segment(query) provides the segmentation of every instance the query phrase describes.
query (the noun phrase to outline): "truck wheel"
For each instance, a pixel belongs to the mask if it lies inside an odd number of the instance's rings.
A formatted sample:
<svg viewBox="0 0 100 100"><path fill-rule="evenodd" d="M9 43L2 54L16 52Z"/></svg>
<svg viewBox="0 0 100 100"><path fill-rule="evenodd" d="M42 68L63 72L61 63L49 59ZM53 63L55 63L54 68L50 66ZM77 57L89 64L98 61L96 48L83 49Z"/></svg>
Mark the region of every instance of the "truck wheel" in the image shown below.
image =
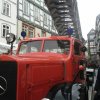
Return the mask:
<svg viewBox="0 0 100 100"><path fill-rule="evenodd" d="M61 88L61 92L63 97L64 97L65 100L67 99L67 100L72 100L72 86L69 91L67 90L68 89L68 86L66 84L65 87L63 87ZM68 91L68 92L67 92Z"/></svg>
<svg viewBox="0 0 100 100"><path fill-rule="evenodd" d="M54 87L51 89L46 97L47 98L51 100L55 100L56 98L56 96L60 89L61 90L63 86L64 88L64 84L60 84L62 85L58 85Z"/></svg>
<svg viewBox="0 0 100 100"><path fill-rule="evenodd" d="M88 90L86 86L82 86L80 90L80 99L78 100L88 100Z"/></svg>
<svg viewBox="0 0 100 100"><path fill-rule="evenodd" d="M47 98L51 100L55 100L55 97L58 91L59 90L55 91L50 91L47 96L46 98Z"/></svg>

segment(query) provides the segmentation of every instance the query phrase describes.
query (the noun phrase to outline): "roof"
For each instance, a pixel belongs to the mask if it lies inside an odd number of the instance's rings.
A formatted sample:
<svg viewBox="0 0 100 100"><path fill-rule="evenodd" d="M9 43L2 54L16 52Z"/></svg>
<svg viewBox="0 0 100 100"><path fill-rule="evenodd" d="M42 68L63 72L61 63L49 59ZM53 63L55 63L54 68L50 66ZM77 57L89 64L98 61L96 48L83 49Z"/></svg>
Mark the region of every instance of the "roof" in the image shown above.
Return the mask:
<svg viewBox="0 0 100 100"><path fill-rule="evenodd" d="M21 41L25 41L38 40L53 40L51 39L56 40L61 40L59 39L63 40L67 40L65 39L70 40L75 40L73 39L81 41L78 39L73 37L67 36L52 36L50 37L42 37L32 38L28 38Z"/></svg>

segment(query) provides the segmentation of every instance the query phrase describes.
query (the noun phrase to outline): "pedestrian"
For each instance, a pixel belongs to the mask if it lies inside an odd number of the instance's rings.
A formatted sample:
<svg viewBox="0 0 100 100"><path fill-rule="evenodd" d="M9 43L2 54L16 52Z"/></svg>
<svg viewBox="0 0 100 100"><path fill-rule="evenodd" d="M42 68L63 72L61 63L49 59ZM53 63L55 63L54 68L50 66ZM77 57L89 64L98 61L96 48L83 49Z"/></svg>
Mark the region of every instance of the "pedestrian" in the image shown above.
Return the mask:
<svg viewBox="0 0 100 100"><path fill-rule="evenodd" d="M98 71L96 81L94 89L95 96L94 94L94 100L100 100L100 68L99 66Z"/></svg>

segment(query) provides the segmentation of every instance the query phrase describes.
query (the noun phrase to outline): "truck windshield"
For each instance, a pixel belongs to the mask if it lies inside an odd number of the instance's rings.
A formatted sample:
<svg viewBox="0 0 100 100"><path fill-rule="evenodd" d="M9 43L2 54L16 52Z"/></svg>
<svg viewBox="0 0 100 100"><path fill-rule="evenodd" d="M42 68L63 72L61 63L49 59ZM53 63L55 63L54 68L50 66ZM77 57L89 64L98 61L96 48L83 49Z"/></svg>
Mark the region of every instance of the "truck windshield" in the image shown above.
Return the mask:
<svg viewBox="0 0 100 100"><path fill-rule="evenodd" d="M46 40L44 44L44 47L43 51L46 52L60 53L67 53L68 55L70 48L70 41L66 40Z"/></svg>
<svg viewBox="0 0 100 100"><path fill-rule="evenodd" d="M45 40L44 45L43 52L47 52L58 53L62 54L63 53L67 53L68 54L70 50L70 41L66 40ZM30 41L21 43L21 45L19 50L19 54L23 54L31 52L40 52L41 48L42 40L36 40L34 41Z"/></svg>
<svg viewBox="0 0 100 100"><path fill-rule="evenodd" d="M19 54L23 54L31 52L40 52L42 41L27 41L29 42L25 42L21 43L20 50L19 49Z"/></svg>

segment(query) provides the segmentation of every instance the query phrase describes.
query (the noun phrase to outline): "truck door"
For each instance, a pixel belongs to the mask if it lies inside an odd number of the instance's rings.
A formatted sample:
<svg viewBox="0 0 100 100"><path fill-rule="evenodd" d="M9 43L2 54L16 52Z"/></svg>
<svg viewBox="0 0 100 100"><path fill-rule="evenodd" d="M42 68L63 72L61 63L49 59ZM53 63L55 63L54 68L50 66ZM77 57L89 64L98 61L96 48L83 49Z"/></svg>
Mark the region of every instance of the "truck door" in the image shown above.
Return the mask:
<svg viewBox="0 0 100 100"><path fill-rule="evenodd" d="M75 41L74 44L74 61L73 62L74 66L73 64L74 68L74 73L75 71L74 76L76 74L79 68L79 63L81 59L81 54L80 50L81 44L77 41Z"/></svg>
<svg viewBox="0 0 100 100"><path fill-rule="evenodd" d="M32 100L32 67L30 66L26 66L26 100Z"/></svg>

